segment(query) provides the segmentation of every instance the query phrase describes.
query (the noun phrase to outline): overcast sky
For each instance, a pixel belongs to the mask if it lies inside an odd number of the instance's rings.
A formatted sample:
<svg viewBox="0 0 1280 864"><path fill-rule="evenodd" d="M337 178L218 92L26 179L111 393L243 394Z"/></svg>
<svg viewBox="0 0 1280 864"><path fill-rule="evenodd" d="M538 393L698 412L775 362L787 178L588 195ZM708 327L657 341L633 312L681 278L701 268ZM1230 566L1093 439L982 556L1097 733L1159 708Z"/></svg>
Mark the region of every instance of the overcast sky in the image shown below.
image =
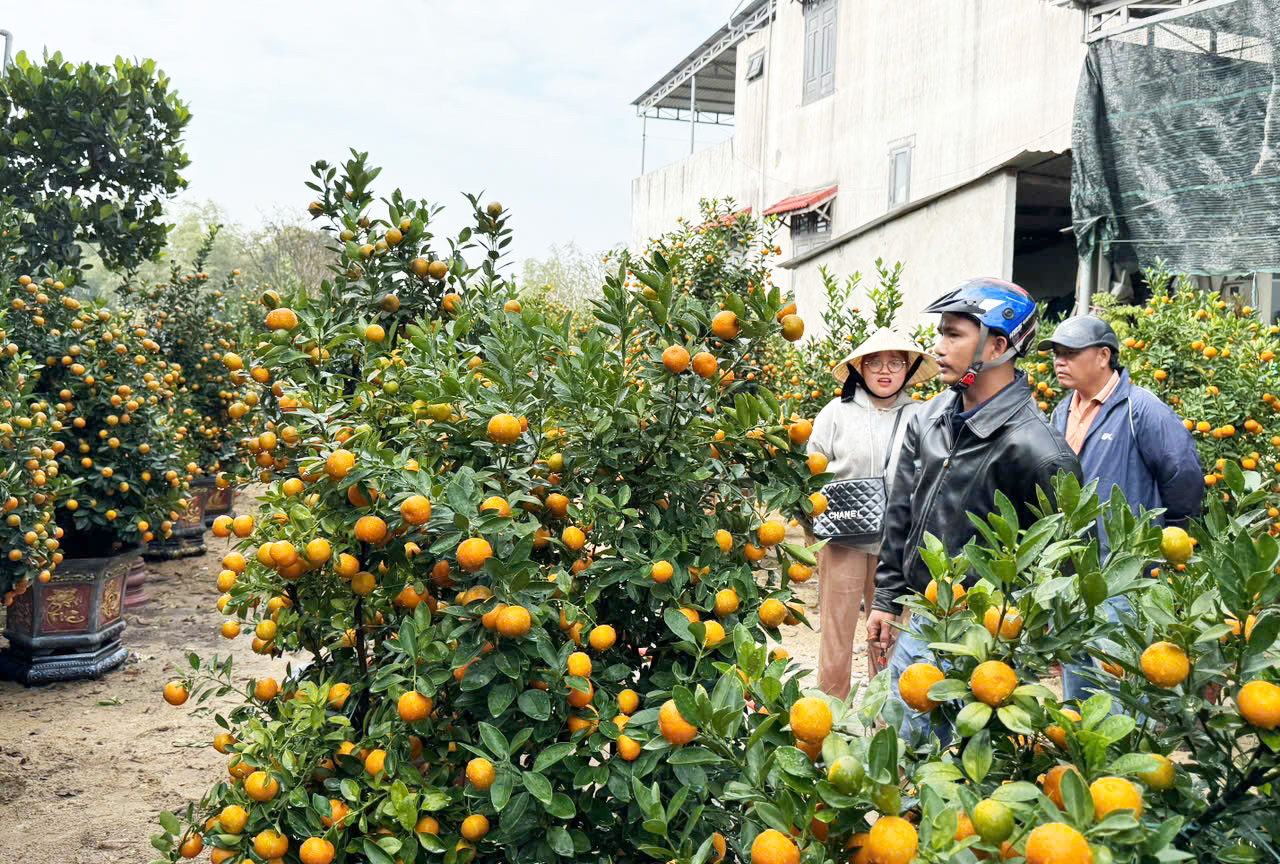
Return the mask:
<svg viewBox="0 0 1280 864"><path fill-rule="evenodd" d="M393 188L448 206L444 227L459 228L465 205L459 191L480 192L512 209L515 257L538 256L551 244L573 240L588 250L604 249L628 238L631 179L640 171L641 122L629 103L724 23L738 0L562 2L403 0L397 3L307 2L169 2L64 0L60 2L12 2L0 7L0 27L15 34L14 53L61 50L66 60L110 63L116 55L156 60L193 113L186 132L188 200L213 200L249 226L280 207L303 209L310 199L308 166L317 159L340 160L352 146L369 152L371 162L384 167L374 192L388 196ZM688 153L688 125L650 122L648 169ZM723 136L724 130L698 127L703 142Z"/></svg>

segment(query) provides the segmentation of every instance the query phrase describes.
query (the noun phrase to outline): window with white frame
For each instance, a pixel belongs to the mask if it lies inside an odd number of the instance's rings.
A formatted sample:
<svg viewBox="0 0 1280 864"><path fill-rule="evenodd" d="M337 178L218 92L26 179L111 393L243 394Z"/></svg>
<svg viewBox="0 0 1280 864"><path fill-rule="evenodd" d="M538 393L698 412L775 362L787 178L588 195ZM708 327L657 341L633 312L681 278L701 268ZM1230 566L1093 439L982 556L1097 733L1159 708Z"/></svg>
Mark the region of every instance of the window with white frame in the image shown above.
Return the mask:
<svg viewBox="0 0 1280 864"><path fill-rule="evenodd" d="M794 254L800 254L825 244L831 237L831 213L832 201L822 206L806 212L795 214L790 217L790 235Z"/></svg>
<svg viewBox="0 0 1280 864"><path fill-rule="evenodd" d="M912 147L909 143L892 148L890 152L889 193L889 205L891 209L906 204L910 199L910 180L912 153Z"/></svg>
<svg viewBox="0 0 1280 864"><path fill-rule="evenodd" d="M763 76L765 55L764 48L751 55L748 59L745 79L749 82L757 80Z"/></svg>
<svg viewBox="0 0 1280 864"><path fill-rule="evenodd" d="M822 98L834 92L837 0L804 0L804 80L803 103L808 103Z"/></svg>

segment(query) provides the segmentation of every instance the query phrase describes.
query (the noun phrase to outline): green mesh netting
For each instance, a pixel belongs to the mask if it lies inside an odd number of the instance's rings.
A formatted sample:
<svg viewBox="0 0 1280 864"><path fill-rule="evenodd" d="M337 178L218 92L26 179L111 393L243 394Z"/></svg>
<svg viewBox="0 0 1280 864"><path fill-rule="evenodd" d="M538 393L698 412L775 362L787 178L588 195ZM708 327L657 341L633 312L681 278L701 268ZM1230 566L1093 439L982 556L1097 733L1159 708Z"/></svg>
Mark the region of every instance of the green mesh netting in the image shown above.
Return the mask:
<svg viewBox="0 0 1280 864"><path fill-rule="evenodd" d="M1280 271L1280 65L1280 3L1275 0L1238 0L1092 42L1077 94L1073 136L1073 224L1081 257L1087 257L1097 244L1119 269L1131 271L1163 259L1174 272L1214 275Z"/></svg>

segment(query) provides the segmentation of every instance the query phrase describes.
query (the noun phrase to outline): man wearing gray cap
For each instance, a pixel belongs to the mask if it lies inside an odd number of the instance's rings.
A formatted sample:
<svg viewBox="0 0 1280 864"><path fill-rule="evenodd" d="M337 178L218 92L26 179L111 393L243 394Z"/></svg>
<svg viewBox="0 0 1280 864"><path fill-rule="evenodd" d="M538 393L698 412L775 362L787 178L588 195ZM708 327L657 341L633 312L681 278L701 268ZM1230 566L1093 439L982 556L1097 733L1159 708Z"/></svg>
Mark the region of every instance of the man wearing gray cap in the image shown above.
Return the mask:
<svg viewBox="0 0 1280 864"><path fill-rule="evenodd" d="M1163 508L1162 524L1179 525L1198 514L1204 494L1203 475L1194 439L1171 409L1153 393L1132 383L1128 371L1119 364L1119 342L1109 323L1092 316L1076 316L1063 321L1050 338L1040 341L1038 349L1054 351L1054 372L1063 386L1074 391L1056 407L1051 421L1080 459L1085 482L1098 480L1097 492L1105 502L1116 486L1121 489L1133 511ZM1079 667L1067 664L1063 669L1064 696L1068 699L1086 699L1092 690L1079 674ZM1112 621L1131 609L1126 599L1118 596L1107 601L1105 612ZM1099 522L1100 559L1104 559L1110 549L1104 526Z"/></svg>

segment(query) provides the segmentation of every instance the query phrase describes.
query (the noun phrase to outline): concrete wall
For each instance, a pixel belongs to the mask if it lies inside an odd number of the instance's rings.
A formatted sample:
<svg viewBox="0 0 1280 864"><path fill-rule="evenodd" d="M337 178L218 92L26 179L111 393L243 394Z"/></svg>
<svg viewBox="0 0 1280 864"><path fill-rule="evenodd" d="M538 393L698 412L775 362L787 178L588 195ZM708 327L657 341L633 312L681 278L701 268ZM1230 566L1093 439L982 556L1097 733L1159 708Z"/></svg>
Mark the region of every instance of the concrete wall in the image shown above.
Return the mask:
<svg viewBox="0 0 1280 864"><path fill-rule="evenodd" d="M738 45L738 78L733 148L718 147L714 157L701 154L633 181L632 244L672 226L675 215L690 215L688 201L730 194L759 211L787 196L839 183L840 189L833 207L835 237L882 215L888 208L890 147L897 141L913 142L910 197L915 200L978 177L1024 150L1061 152L1069 148L1075 90L1085 54L1080 13L1031 0L838 0L835 93L803 106L803 6L779 1L774 24ZM974 233L975 226L930 222L942 236L920 240L920 255L931 249L935 261L955 247L945 235ZM766 52L764 77L753 82L744 81L747 58L762 47ZM987 222L1001 214L957 210L954 201L942 207ZM961 273L976 252L964 251L949 269ZM778 232L784 259L790 256L788 232ZM1003 245L982 251L983 256L1011 254ZM851 256L864 270L876 254ZM797 285L817 280L816 273L796 275ZM1008 272L1009 264L986 265L987 272ZM884 258L900 257L896 251L882 250Z"/></svg>
<svg viewBox="0 0 1280 864"><path fill-rule="evenodd" d="M632 215L630 247L633 251L644 250L647 240L677 228L677 218L699 221L699 201L704 198L734 197L738 209L752 204L735 160L736 140L729 139L692 154L689 158L662 167L632 180Z"/></svg>
<svg viewBox="0 0 1280 864"><path fill-rule="evenodd" d="M985 275L1008 279L1012 257L1005 252L1012 239L1013 206L1016 181L1012 173L997 173L892 221L883 224L795 268L792 285L800 315L806 320L806 335L819 335L823 328L821 312L827 302L819 268L843 277L858 270L862 275L861 284L864 291L877 286L874 262L881 257L889 268L900 260L904 265L902 284L904 303L896 323L907 333L918 323L924 323L919 312L940 294L967 278ZM866 302L865 294L853 300L856 307Z"/></svg>

